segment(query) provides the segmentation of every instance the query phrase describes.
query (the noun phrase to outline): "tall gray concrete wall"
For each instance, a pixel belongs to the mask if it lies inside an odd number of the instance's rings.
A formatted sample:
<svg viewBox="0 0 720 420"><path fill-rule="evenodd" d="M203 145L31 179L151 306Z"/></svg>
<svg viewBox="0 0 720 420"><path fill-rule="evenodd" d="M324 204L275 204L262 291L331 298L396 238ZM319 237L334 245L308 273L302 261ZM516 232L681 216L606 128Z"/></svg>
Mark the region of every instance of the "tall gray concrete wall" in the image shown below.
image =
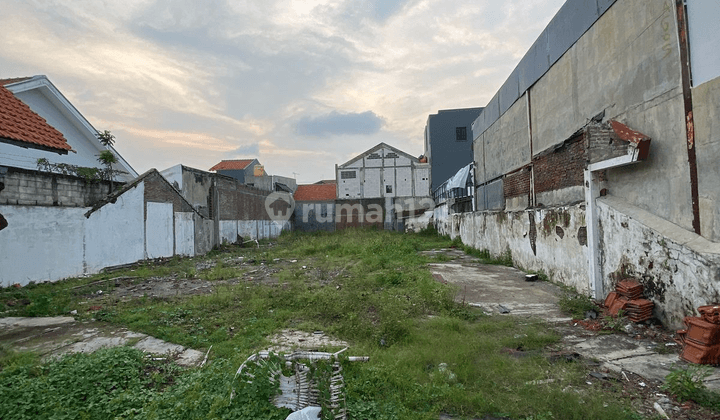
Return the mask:
<svg viewBox="0 0 720 420"><path fill-rule="evenodd" d="M699 189L699 199L701 230L702 235L716 242L720 242L720 164L720 100L720 77L694 88L692 96L695 126L695 142L697 158Z"/></svg>
<svg viewBox="0 0 720 420"><path fill-rule="evenodd" d="M529 98L530 109L528 122L527 97L520 95L512 105L506 105L512 95L499 93L497 110L491 103L474 123L476 178L481 184L502 176L530 162L530 134L532 138L532 157L537 156L562 143L587 124L590 118L604 111L606 119L615 119L653 138L648 160L632 167L607 170L608 190L632 203L687 229L692 229L693 216L688 163L677 29L671 0L627 0L613 4L525 93ZM697 89L696 95L701 95L712 87ZM715 89L709 97L718 97Z"/></svg>
<svg viewBox="0 0 720 420"><path fill-rule="evenodd" d="M528 114L525 97L518 100L511 108L484 133L483 138L485 177L488 181L495 179L515 170L531 162L529 129L528 124Z"/></svg>
<svg viewBox="0 0 720 420"><path fill-rule="evenodd" d="M690 179L687 157L677 29L671 1L628 0L615 3L531 89L531 99L533 138L533 151L537 153L550 147L568 137L580 128L593 116L605 110L606 119L615 119L653 138L649 159L640 165L608 171L608 189L614 194L687 229L692 229L692 208L689 185Z"/></svg>

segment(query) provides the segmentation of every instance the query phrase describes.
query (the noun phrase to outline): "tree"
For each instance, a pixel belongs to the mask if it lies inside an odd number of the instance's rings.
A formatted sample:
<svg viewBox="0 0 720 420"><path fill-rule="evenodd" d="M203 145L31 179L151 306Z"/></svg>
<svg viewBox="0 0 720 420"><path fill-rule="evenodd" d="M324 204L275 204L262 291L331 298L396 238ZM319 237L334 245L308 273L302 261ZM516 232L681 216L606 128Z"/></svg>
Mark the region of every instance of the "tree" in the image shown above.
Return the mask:
<svg viewBox="0 0 720 420"><path fill-rule="evenodd" d="M102 131L104 132L98 132L96 136L104 146L108 147L112 147L113 146L115 141L115 137L110 131L106 130Z"/></svg>
<svg viewBox="0 0 720 420"><path fill-rule="evenodd" d="M111 150L103 150L98 156L98 161L104 165L107 178L110 182L110 193L115 189L113 184L115 171L112 166L118 162L117 158ZM109 130L105 130L102 132L98 132L96 136L105 147L112 147L115 141L115 137Z"/></svg>
<svg viewBox="0 0 720 420"><path fill-rule="evenodd" d="M98 161L104 165L106 169L105 170L107 178L110 182L110 191L112 192L114 189L113 183L114 177L115 172L112 166L113 164L117 163L117 159L115 155L109 150L105 150L98 155Z"/></svg>

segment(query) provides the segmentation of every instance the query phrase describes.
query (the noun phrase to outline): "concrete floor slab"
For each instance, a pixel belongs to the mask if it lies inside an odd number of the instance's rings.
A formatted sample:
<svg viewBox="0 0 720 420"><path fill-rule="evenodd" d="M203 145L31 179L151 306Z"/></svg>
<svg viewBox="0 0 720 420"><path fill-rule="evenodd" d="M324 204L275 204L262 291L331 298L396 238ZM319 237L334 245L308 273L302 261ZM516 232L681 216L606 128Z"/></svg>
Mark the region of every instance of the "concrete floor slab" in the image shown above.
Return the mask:
<svg viewBox="0 0 720 420"><path fill-rule="evenodd" d="M33 351L47 360L71 353L91 353L103 348L130 345L135 343L135 347L148 353L163 355L170 355L175 358L177 363L186 366L192 366L201 362L204 357L204 353L123 328L100 322L79 322L70 317L26 318L0 318L0 344L16 351Z"/></svg>

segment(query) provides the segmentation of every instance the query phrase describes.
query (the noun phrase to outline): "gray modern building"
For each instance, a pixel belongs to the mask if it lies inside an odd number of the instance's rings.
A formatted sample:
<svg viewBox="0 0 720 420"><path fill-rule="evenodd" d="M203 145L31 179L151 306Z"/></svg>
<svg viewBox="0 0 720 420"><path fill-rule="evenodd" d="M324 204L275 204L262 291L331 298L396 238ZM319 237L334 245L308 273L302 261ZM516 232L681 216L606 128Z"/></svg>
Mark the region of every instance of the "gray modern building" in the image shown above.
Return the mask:
<svg viewBox="0 0 720 420"><path fill-rule="evenodd" d="M471 125L478 117L482 111L482 107L474 108L439 110L437 114L429 114L424 133L425 155L431 168L430 183L431 193L447 180L457 173L461 169L473 161L473 142Z"/></svg>

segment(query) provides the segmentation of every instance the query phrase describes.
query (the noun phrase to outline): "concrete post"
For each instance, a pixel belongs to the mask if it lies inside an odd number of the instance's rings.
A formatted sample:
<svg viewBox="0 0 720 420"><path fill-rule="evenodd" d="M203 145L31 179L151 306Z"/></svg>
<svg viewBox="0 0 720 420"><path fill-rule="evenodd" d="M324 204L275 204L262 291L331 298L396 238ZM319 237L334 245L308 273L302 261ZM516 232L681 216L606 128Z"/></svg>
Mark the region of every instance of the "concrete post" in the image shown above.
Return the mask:
<svg viewBox="0 0 720 420"><path fill-rule="evenodd" d="M600 269L600 243L596 198L599 197L599 185L595 174L587 168L584 173L586 212L587 235L588 251L589 285L593 298L599 300L604 298L603 281Z"/></svg>

